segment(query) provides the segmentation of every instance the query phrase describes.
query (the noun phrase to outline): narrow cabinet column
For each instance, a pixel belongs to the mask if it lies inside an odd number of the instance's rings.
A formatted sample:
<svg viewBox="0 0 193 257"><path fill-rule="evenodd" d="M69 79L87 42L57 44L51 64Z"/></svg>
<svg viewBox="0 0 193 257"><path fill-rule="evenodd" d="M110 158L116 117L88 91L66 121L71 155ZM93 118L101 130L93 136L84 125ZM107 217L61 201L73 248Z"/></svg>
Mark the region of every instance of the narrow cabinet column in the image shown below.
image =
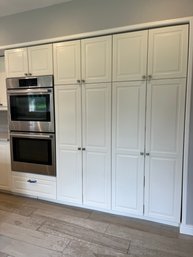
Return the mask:
<svg viewBox="0 0 193 257"><path fill-rule="evenodd" d="M147 112L146 145L146 155L145 170L146 176L145 191L145 213L148 217L180 223L181 195L182 172L183 150L184 119L185 105L185 101L186 79L173 79L165 80L156 80L148 83L147 98Z"/></svg>
<svg viewBox="0 0 193 257"><path fill-rule="evenodd" d="M55 94L56 112L56 135L57 169L57 196L58 200L74 203L82 203L82 154L80 150L81 144L81 89L79 85L72 85L70 86L57 86Z"/></svg>
<svg viewBox="0 0 193 257"><path fill-rule="evenodd" d="M106 209L110 209L111 203L111 133L111 83L106 83L104 84L92 84L83 86L83 137L83 156L83 201L84 205L88 206L101 208Z"/></svg>
<svg viewBox="0 0 193 257"><path fill-rule="evenodd" d="M113 84L113 138L112 142L113 174L113 209L123 213L142 214L143 212L143 191L144 169L144 147L145 125L145 99L146 83L142 81L138 81L136 82L121 82Z"/></svg>

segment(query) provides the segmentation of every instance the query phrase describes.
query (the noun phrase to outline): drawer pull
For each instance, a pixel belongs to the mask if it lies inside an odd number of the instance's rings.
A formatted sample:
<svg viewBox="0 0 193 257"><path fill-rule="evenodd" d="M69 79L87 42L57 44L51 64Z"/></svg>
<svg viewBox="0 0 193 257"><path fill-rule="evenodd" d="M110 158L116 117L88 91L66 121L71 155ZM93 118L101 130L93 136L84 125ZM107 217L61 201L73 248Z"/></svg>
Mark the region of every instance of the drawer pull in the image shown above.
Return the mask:
<svg viewBox="0 0 193 257"><path fill-rule="evenodd" d="M37 180L34 180L30 179L26 181L29 183L37 183Z"/></svg>

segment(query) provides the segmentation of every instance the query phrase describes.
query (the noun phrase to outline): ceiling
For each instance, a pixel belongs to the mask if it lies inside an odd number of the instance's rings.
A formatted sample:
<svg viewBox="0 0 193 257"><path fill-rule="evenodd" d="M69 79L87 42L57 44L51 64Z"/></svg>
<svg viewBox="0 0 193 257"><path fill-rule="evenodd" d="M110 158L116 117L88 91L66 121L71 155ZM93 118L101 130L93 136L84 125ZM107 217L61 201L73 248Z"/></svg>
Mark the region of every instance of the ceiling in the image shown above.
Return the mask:
<svg viewBox="0 0 193 257"><path fill-rule="evenodd" d="M41 8L57 4L62 3L69 2L73 0L0 0L0 17L10 15L27 11Z"/></svg>

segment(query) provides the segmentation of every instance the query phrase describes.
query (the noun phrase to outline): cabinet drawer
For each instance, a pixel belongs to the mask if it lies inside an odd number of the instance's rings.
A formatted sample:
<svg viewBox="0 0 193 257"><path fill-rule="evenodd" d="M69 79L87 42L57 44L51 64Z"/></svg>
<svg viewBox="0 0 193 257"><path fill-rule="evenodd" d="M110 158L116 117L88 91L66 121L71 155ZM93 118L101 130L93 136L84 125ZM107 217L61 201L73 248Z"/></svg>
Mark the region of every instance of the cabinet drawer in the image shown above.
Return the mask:
<svg viewBox="0 0 193 257"><path fill-rule="evenodd" d="M13 172L12 181L12 191L16 193L24 194L37 197L51 199L56 199L56 179L55 177L41 176L42 175L26 174Z"/></svg>

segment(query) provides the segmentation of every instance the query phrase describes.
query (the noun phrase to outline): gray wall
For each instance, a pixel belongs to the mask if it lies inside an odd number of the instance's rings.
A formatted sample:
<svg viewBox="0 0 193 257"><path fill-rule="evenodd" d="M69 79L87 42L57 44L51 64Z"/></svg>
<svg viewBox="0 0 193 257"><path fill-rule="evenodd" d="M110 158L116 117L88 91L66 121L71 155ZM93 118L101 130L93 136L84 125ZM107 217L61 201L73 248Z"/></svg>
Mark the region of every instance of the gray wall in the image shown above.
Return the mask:
<svg viewBox="0 0 193 257"><path fill-rule="evenodd" d="M189 16L193 16L193 0L73 0L70 2L46 8L0 18L0 46L31 41L63 36L92 31L147 22L184 17ZM193 143L193 118L191 119L190 150L188 184L188 200L187 219L188 223L193 225ZM193 103L192 105L192 115L193 113Z"/></svg>
<svg viewBox="0 0 193 257"><path fill-rule="evenodd" d="M73 0L70 2L46 8L0 18L0 46L8 44L44 39L61 36L110 28L146 22L182 17L193 15L193 0Z"/></svg>

